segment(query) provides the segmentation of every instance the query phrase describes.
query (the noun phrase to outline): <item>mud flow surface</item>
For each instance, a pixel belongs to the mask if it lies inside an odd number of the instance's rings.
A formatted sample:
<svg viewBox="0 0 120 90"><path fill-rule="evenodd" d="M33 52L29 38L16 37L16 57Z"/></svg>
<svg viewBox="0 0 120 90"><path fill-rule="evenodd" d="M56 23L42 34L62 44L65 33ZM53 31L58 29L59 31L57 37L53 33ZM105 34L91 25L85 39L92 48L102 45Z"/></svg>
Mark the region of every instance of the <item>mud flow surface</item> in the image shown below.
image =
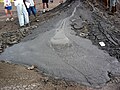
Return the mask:
<svg viewBox="0 0 120 90"><path fill-rule="evenodd" d="M94 5L88 0L83 1L77 0L71 2L71 0L67 0L66 3L62 4L56 8L45 14L41 17L45 19L43 20L40 16L39 19L41 19L42 23L36 23L38 24L31 22L37 26L29 27L24 29L20 29L20 38L23 37L22 41L21 43L21 39L16 43L20 42L19 44L16 44L8 48L6 48L4 52L0 54L0 59L3 60L10 61L18 64L22 64L33 65L37 66L39 70L44 71L48 76L57 77L66 81L71 81L85 85L92 87L99 88L103 86L108 82L111 82L115 84L109 84L108 86L98 90L115 90L120 89L119 85L120 81L119 77L120 73L120 65L119 58L120 54L119 45L120 45L119 40L119 33L114 34L116 33L114 32L120 32L119 30L120 26L116 26L116 23L112 22L117 20L117 25L119 25L120 24L119 19L120 15L110 16L104 11L102 7L94 7ZM76 87L70 90L82 90L80 88L78 84L77 87ZM22 30L28 30L29 35L27 34L22 32ZM91 89L87 87L84 87L85 90L96 90L91 88ZM67 88L64 90L69 90L71 89L66 89L69 87L65 87ZM23 38L25 35L27 37ZM74 82L74 86L76 86ZM63 90L65 89L61 89L59 90ZM9 43L8 46L10 46ZM30 34L29 32L30 29Z"/></svg>

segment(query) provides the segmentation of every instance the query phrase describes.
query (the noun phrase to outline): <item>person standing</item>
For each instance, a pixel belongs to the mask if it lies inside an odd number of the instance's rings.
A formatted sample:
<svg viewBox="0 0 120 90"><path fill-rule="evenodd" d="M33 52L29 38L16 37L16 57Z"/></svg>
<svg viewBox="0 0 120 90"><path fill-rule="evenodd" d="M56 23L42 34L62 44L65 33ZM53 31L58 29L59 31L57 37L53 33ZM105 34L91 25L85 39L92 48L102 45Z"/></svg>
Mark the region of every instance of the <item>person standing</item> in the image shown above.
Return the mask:
<svg viewBox="0 0 120 90"><path fill-rule="evenodd" d="M35 20L38 21L39 21L37 18L37 14L36 16L37 11L35 5L35 0L24 0L24 2L26 5L26 6L29 16L31 15L31 11L35 17Z"/></svg>
<svg viewBox="0 0 120 90"><path fill-rule="evenodd" d="M45 6L46 4L47 10L48 12L49 10L48 0L42 0L43 6L43 12L45 12L46 11Z"/></svg>
<svg viewBox="0 0 120 90"><path fill-rule="evenodd" d="M12 5L10 1L11 0L4 0L4 4L6 16L7 17L6 21L13 21L13 17L12 13L11 9L12 11ZM9 19L8 15L9 13L11 17Z"/></svg>
<svg viewBox="0 0 120 90"><path fill-rule="evenodd" d="M20 27L27 25L29 25L29 18L28 13L24 4L23 0L14 0L14 3L17 8L17 12L19 21Z"/></svg>

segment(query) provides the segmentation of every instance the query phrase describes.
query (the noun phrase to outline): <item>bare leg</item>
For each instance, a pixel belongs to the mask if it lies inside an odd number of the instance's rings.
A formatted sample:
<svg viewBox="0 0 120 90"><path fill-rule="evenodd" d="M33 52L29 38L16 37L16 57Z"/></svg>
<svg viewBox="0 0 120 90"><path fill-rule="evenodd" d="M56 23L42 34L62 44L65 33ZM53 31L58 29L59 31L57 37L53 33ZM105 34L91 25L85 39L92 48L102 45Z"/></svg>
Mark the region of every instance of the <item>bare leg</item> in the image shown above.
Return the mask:
<svg viewBox="0 0 120 90"><path fill-rule="evenodd" d="M45 9L45 3L43 3L43 9Z"/></svg>
<svg viewBox="0 0 120 90"><path fill-rule="evenodd" d="M110 8L109 7L109 0L106 0L106 9Z"/></svg>
<svg viewBox="0 0 120 90"><path fill-rule="evenodd" d="M8 10L9 14L10 12L11 18L13 17L12 12L11 10Z"/></svg>
<svg viewBox="0 0 120 90"><path fill-rule="evenodd" d="M45 3L43 3L43 12L45 12Z"/></svg>
<svg viewBox="0 0 120 90"><path fill-rule="evenodd" d="M46 2L46 7L49 8L48 2L47 4Z"/></svg>
<svg viewBox="0 0 120 90"><path fill-rule="evenodd" d="M11 10L9 10L9 14L11 15L10 20L13 21L14 20L13 15Z"/></svg>
<svg viewBox="0 0 120 90"><path fill-rule="evenodd" d="M10 21L9 17L8 16L8 11L9 10L5 9L6 17L7 17L6 21Z"/></svg>
<svg viewBox="0 0 120 90"><path fill-rule="evenodd" d="M6 16L8 16L8 10L6 8L5 11Z"/></svg>

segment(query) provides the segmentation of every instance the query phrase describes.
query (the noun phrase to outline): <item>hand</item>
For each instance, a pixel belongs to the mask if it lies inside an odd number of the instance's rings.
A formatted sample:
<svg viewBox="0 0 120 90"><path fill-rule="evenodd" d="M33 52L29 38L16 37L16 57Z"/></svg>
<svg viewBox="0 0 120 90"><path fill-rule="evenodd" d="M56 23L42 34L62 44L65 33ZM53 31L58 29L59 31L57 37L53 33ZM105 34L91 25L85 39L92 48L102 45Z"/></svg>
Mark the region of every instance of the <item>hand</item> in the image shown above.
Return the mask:
<svg viewBox="0 0 120 90"><path fill-rule="evenodd" d="M5 5L8 6L8 4Z"/></svg>

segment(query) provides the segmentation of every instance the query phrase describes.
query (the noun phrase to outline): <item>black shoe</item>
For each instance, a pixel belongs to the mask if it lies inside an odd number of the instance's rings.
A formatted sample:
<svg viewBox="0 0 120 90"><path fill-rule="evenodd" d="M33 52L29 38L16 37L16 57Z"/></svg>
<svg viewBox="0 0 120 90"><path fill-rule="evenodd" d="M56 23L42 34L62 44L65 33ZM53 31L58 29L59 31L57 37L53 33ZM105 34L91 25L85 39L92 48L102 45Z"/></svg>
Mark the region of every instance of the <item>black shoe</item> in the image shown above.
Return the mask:
<svg viewBox="0 0 120 90"><path fill-rule="evenodd" d="M25 27L30 27L30 23L29 23L25 25L27 26Z"/></svg>

